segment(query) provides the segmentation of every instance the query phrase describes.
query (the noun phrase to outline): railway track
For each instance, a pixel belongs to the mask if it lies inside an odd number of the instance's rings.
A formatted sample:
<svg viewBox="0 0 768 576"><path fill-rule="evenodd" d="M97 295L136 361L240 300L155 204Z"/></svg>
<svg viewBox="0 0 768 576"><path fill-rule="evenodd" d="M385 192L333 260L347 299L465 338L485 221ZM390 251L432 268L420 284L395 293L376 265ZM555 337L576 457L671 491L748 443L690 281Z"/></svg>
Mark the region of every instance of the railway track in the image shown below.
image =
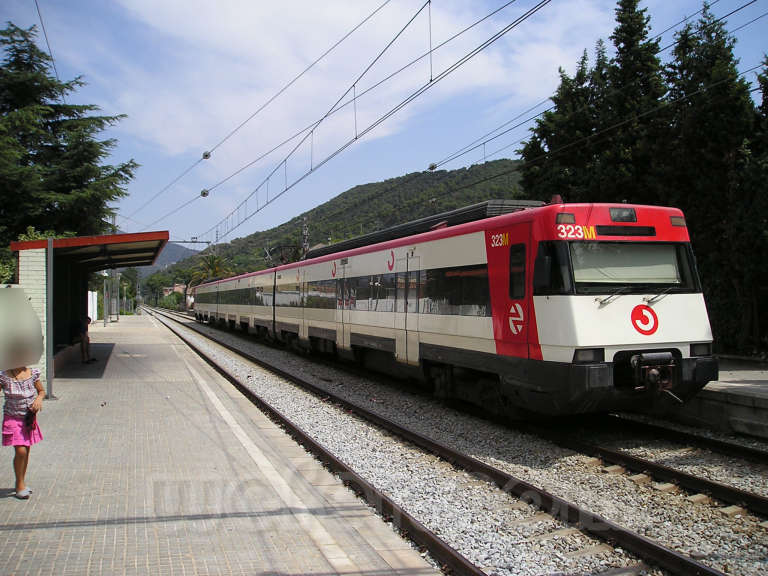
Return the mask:
<svg viewBox="0 0 768 576"><path fill-rule="evenodd" d="M627 431L652 437L661 438L682 444L701 448L731 457L735 457L760 464L768 465L768 451L732 442L724 441L719 439L686 432L659 425L653 424L616 415L606 415L595 423L600 427L610 427L615 430Z"/></svg>
<svg viewBox="0 0 768 576"><path fill-rule="evenodd" d="M253 363L263 367L325 400L333 403L431 453L493 484L507 493L534 503L543 511L569 526L576 526L580 530L614 546L619 546L633 553L643 560L676 574L692 574L711 575L723 573L696 560L664 546L653 540L608 520L484 462L458 451L417 432L404 427L393 421L317 386L228 344L217 341L218 345ZM255 398L252 392L218 366L211 358L174 329L178 335L210 364L220 371L242 391L258 404L262 405L263 401ZM407 532L420 535L421 539L413 539L429 549L435 557L448 564L445 550L434 552L425 528L412 520L418 528L400 527ZM372 486L357 488L364 496L377 494ZM311 442L302 431L298 431L297 435L302 443ZM154 312L177 322L178 318L164 312ZM334 469L341 465L331 456L330 467ZM185 321L194 321L189 316L181 315ZM210 337L195 329L196 333L206 338ZM291 429L293 425L284 421L285 426ZM313 453L322 448L312 448ZM354 486L358 481L349 482ZM456 570L466 570L451 566ZM265 407L272 414L272 409Z"/></svg>
<svg viewBox="0 0 768 576"><path fill-rule="evenodd" d="M542 426L528 425L516 425L518 430L538 436L567 449L599 458L601 462L614 466L609 471L613 473L621 472L616 467L635 472L637 481L644 482L653 479L660 483L670 484L689 491L693 500L703 500L706 496L737 507L741 507L768 518L768 497L706 478L698 476L643 458L638 457L621 450L610 449L595 443L577 439L569 429L566 433ZM614 416L607 416L600 419L597 426L607 422L616 430L621 429L621 433L632 431L680 443L687 447L694 446L764 465L768 464L768 453L751 447L644 423ZM194 321L194 317L186 314L171 313L188 321Z"/></svg>
<svg viewBox="0 0 768 576"><path fill-rule="evenodd" d="M598 458L602 461L621 468L614 468L610 471L616 473L626 470L634 471L642 476L635 477L639 481L649 481L651 477L659 481L672 484L692 492L692 497L699 495L710 497L729 504L745 508L764 517L768 517L768 499L764 496L698 476L646 459L637 457L620 450L613 450L539 427L521 426L521 430L530 431L562 447Z"/></svg>

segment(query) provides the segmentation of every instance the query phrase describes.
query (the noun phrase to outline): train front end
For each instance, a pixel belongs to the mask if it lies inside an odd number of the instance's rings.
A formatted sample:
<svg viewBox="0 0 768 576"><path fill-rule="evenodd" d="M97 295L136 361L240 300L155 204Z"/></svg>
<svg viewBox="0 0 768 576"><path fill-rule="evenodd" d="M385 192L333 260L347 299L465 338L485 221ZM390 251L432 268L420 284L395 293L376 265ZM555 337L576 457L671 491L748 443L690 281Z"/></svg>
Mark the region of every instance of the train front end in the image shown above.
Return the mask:
<svg viewBox="0 0 768 576"><path fill-rule="evenodd" d="M718 378L718 363L712 355L712 334L683 212L676 209L651 206L592 204L562 204L547 206L531 224L531 321L536 327L528 333L530 370L525 382L513 375L506 382L521 404L535 412L552 414L599 412L622 410L659 413L684 403L709 382Z"/></svg>

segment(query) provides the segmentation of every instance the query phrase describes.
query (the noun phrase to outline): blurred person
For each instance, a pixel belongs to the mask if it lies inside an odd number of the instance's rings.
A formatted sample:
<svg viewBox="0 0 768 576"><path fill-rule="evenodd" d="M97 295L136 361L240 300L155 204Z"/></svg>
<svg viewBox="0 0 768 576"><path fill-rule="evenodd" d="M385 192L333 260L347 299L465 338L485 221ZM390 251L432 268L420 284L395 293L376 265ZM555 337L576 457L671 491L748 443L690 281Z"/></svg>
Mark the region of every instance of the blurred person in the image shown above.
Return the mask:
<svg viewBox="0 0 768 576"><path fill-rule="evenodd" d="M15 489L15 498L27 500L32 492L25 480L31 446L44 439L37 421L37 415L42 409L45 392L39 377L40 371L23 366L0 372L0 381L5 399L3 412L2 437L2 446L14 446L13 466L16 480Z"/></svg>

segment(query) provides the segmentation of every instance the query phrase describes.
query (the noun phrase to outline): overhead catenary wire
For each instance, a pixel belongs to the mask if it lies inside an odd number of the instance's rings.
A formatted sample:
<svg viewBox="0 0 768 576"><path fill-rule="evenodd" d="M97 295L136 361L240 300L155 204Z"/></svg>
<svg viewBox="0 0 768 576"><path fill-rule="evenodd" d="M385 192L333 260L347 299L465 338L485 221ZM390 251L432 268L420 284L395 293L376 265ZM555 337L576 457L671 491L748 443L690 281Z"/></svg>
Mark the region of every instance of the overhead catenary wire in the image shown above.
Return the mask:
<svg viewBox="0 0 768 576"><path fill-rule="evenodd" d="M55 76L58 82L61 83L61 81L51 47L41 11L38 0L35 0L35 4L41 26L48 51ZM62 93L61 97L63 102L66 103L65 95Z"/></svg>
<svg viewBox="0 0 768 576"><path fill-rule="evenodd" d="M268 187L269 179L277 172L281 166L287 166L287 161L306 140L323 121L329 117L349 93L350 91L354 91L357 83L363 78L413 22L429 3L430 0L427 0L411 17L408 21L387 44L373 59L322 117L313 124L311 128L291 150L285 157L247 197L238 205L236 209L226 216L217 226L224 222L243 207L260 189L266 183ZM310 170L311 172L326 162L324 160L321 164ZM287 188L287 167L286 169L286 190ZM205 233L207 233L217 227L215 226Z"/></svg>
<svg viewBox="0 0 768 576"><path fill-rule="evenodd" d="M553 110L555 106L551 106L534 116L504 132L488 140L483 140L505 127L509 124L517 120L522 116L532 111L541 106L551 99L548 97L537 104L531 107L487 133L439 161L430 165L431 169L434 169L482 146L502 135L525 124L549 111ZM658 39L671 30L684 23L703 12L704 8L701 9L666 28L651 39L652 42ZM721 0L714 0L709 6L713 6ZM473 146L478 143L478 146Z"/></svg>
<svg viewBox="0 0 768 576"><path fill-rule="evenodd" d="M458 150L437 162L430 165L430 169L435 169L484 145L518 128L527 124L545 113L554 109L554 105L549 107L543 111L532 116L497 134L494 134L504 128L511 123L547 103L551 98L543 100L531 107L487 133ZM494 136L490 137L493 133Z"/></svg>
<svg viewBox="0 0 768 576"><path fill-rule="evenodd" d="M249 116L228 133L213 146L207 150L193 163L180 174L130 214L132 217L158 198L200 164L203 160L210 159L212 153L232 137L247 124L293 85L355 32L382 10L392 0L386 0L372 12L299 73L262 104Z"/></svg>
<svg viewBox="0 0 768 576"><path fill-rule="evenodd" d="M651 41L659 40L662 36L671 30L684 23L696 16L704 11L704 7L692 14L669 26L661 32L656 34L655 36L651 38ZM711 8L721 0L714 0L707 5Z"/></svg>
<svg viewBox="0 0 768 576"><path fill-rule="evenodd" d="M719 18L714 22L719 22L739 12L749 6L756 3L759 0L751 0L743 4L730 12ZM675 45L675 41L663 47L660 51L661 52L665 51Z"/></svg>
<svg viewBox="0 0 768 576"><path fill-rule="evenodd" d="M279 168L280 164L262 182L249 197L227 216L218 223L199 236L203 237L215 230L219 239L223 238L276 200L319 168L337 156L361 137L367 134L418 97L452 73L511 30L532 16L552 1L550 0L542 0L506 26L466 54L403 100L360 132L357 137L350 139L316 165L315 169L306 172L277 194L268 200L234 226L219 234L219 226L228 222L228 219L237 213L249 198L259 190Z"/></svg>
<svg viewBox="0 0 768 576"><path fill-rule="evenodd" d="M168 212L163 215L146 226L145 230L152 227L163 220L171 216L185 208L203 197L200 195L196 195L184 203Z"/></svg>
<svg viewBox="0 0 768 576"><path fill-rule="evenodd" d="M521 161L516 167L446 191L437 196L441 196L475 186L519 171L522 165L532 164L557 155L573 147L588 141L594 141L612 131L638 119L657 113L670 106L684 102L698 95L706 92L730 80L730 78L725 78L702 87L693 92L670 101L665 101L654 107L641 113L629 115L624 119L592 134L576 139L553 150L547 151L529 160ZM738 73L739 78L763 67L759 64Z"/></svg>
<svg viewBox="0 0 768 576"><path fill-rule="evenodd" d="M555 109L555 105L550 106L546 109L507 129L495 134L497 132L526 113L540 106L551 98L548 98L499 126L437 162L431 163L429 168L433 170L478 149L518 128L522 127L539 117ZM718 23L756 2L758 0L751 0L715 20L713 24ZM488 154L484 154L484 159L491 157L524 141L527 137L523 137ZM663 34L685 22L703 11L703 9L669 27L650 41L653 42ZM768 14L764 13L730 32L732 34L762 18ZM660 54L675 45L672 43L658 50L655 54ZM571 114L583 111L589 107L589 103L575 110ZM617 89L610 92L609 95L619 94L624 89ZM632 83L632 86L643 79L639 78Z"/></svg>
<svg viewBox="0 0 768 576"><path fill-rule="evenodd" d="M395 72L388 77L381 81L375 85L370 87L370 88L363 92L358 93L357 96L359 97L369 91L372 90L385 81L393 76L397 74L397 72ZM417 58L413 61L402 68L399 70L403 70L411 65L416 62L420 60L424 56L419 56L421 57ZM346 102L345 103L340 105L337 109L338 110L343 107L353 102L352 98ZM502 9L512 3L513 2L507 2L507 3L502 6L502 7L495 11L493 12L497 12L497 11ZM435 47L435 50L449 41L450 41L450 39L440 45ZM497 151L491 153L491 155L498 153L498 149ZM304 131L300 131L298 134L302 133ZM486 18L490 17L490 15L489 15L484 18ZM430 53L428 53L424 55L428 55ZM735 12L735 11L731 13L731 14ZM267 179L267 183L268 185L268 181ZM760 18L755 19L756 20ZM458 35L459 34L455 35L458 36ZM313 167L314 169L314 164Z"/></svg>
<svg viewBox="0 0 768 576"><path fill-rule="evenodd" d="M626 119L599 132L578 139L555 150L549 151L527 161L521 161L519 165L510 170L506 170L461 186L450 188L444 192L436 194L431 200L488 182L518 172L523 164L535 163L549 157L554 157L572 147L604 135L610 131L614 130L631 121L658 112L671 105L678 104L707 91L728 80L728 78L703 87L695 92L675 100L661 103L652 109L641 114L631 116ZM354 203L334 212L329 216L323 218L327 219L345 213L352 209L355 205L371 201L370 194ZM739 26L728 33L732 34L757 21L768 15L766 12ZM760 64L738 73L738 77L743 77L760 68ZM396 188L403 186L403 182L397 182L377 194L384 194ZM523 138L492 153L488 156L492 156L526 139ZM408 182L422 176L423 172L412 173ZM714 22L719 22L734 13L732 12L719 18ZM750 93L761 90L761 86L750 88Z"/></svg>
<svg viewBox="0 0 768 576"><path fill-rule="evenodd" d="M403 66L377 82L356 96L358 98L362 97L403 72L441 48L453 41L514 3L517 0L508 0L499 7L465 27L431 49L415 58ZM211 186L207 190L212 191L275 151L304 133L310 132L319 120L313 122L303 129L298 131L255 159L251 161L226 177ZM351 98L345 102L336 106L327 116L334 114L353 103L355 99ZM257 188L254 193L261 187L262 183Z"/></svg>
<svg viewBox="0 0 768 576"><path fill-rule="evenodd" d="M440 49L517 1L509 0L496 9L462 29L428 51L413 59L401 67L375 83L361 92L356 92L355 96L336 106L327 116L331 116L339 112L398 75L404 72L425 58L430 57L432 53ZM208 186L207 190L211 192L271 154L301 135L311 131L319 120L319 118L286 138L281 142L212 185Z"/></svg>
<svg viewBox="0 0 768 576"><path fill-rule="evenodd" d="M590 140L597 141L612 131L638 119L657 113L670 106L682 103L689 99L706 92L730 80L730 78L725 78L702 87L691 93L671 101L663 102L656 106L639 114L632 114L620 121L604 129L592 134L578 138L554 150L547 151L529 160L519 162L516 167L455 187L446 190L433 196L431 200L451 194L506 176L519 172L522 166L532 164L550 158L555 157L559 154ZM758 64L738 73L739 78L761 68L763 64ZM419 177L424 173L413 173L413 177ZM407 210L408 204L402 204L401 209ZM401 184L395 184L386 190L401 186ZM757 91L759 87L750 91Z"/></svg>
<svg viewBox="0 0 768 576"><path fill-rule="evenodd" d="M231 131L222 139L209 149L209 153L212 153L229 139L290 87L350 36L372 18L388 4L392 0L386 0L381 4L363 20L359 23L316 59L264 103L252 114Z"/></svg>

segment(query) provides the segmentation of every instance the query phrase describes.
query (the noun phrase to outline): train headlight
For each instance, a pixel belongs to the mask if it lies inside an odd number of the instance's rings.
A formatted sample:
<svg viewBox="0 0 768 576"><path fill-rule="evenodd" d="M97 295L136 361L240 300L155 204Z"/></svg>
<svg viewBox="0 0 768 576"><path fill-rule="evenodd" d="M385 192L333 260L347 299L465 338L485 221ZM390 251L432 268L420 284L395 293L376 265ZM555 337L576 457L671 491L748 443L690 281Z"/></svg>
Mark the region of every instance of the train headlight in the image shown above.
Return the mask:
<svg viewBox="0 0 768 576"><path fill-rule="evenodd" d="M712 356L712 343L699 343L697 344L691 344L690 349L690 356Z"/></svg>
<svg viewBox="0 0 768 576"><path fill-rule="evenodd" d="M604 348L593 348L591 349L579 349L575 350L573 360L574 363L598 363L604 361Z"/></svg>
<svg viewBox="0 0 768 576"><path fill-rule="evenodd" d="M637 222L637 218L636 213L634 208L626 207L610 207L609 210L610 216L612 221L617 222Z"/></svg>

